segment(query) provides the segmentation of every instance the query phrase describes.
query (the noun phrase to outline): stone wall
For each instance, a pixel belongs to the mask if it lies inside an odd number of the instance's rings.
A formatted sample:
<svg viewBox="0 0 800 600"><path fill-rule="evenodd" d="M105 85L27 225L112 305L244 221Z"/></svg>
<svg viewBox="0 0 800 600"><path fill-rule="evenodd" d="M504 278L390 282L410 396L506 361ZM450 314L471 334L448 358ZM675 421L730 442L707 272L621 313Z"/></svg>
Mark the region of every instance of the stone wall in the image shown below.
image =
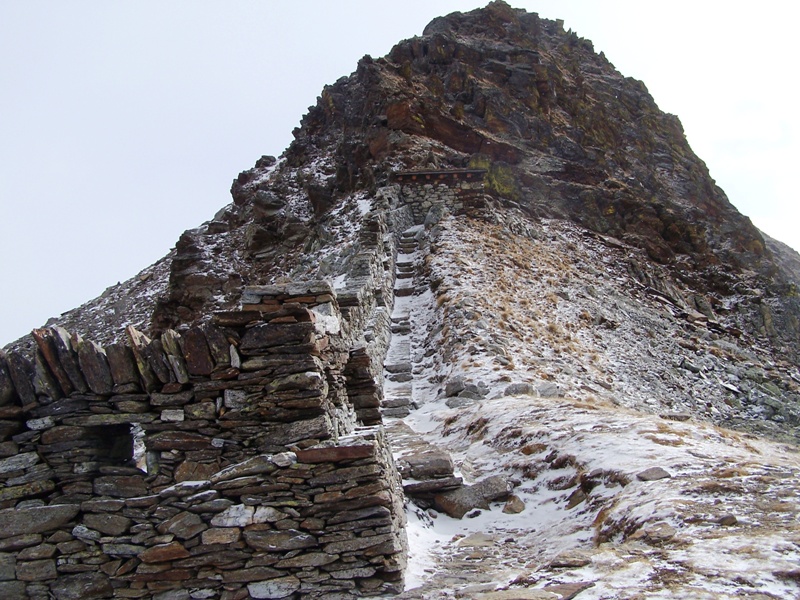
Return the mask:
<svg viewBox="0 0 800 600"><path fill-rule="evenodd" d="M207 324L164 333L154 340L128 327L128 342L101 347L57 327L33 331L36 348L32 358L12 352L0 358L0 597L32 599L155 598L159 600L273 598L350 598L400 592L406 554L402 488L381 423L384 360L390 340L398 233L448 212L465 213L485 205L482 176L453 173L413 174L377 192L376 210L367 216L359 234L360 252L353 258L339 293L323 281L244 288L240 310L215 314Z"/></svg>
<svg viewBox="0 0 800 600"><path fill-rule="evenodd" d="M473 170L457 170L402 172L394 175L392 180L399 186L403 205L408 206L412 211L415 223L422 224L433 214L446 208L451 214L465 214L480 208L485 204L485 170L477 169Z"/></svg>
<svg viewBox="0 0 800 600"><path fill-rule="evenodd" d="M400 482L382 429L359 426L345 374L354 355L352 324L342 316L334 289L324 282L245 288L241 310L216 314L212 323L178 332L168 331L153 341L129 327L129 343L101 347L57 328L34 331L37 347L33 361L15 353L0 357L0 590L2 598L156 598L161 599L344 598L392 593L401 590L406 551Z"/></svg>

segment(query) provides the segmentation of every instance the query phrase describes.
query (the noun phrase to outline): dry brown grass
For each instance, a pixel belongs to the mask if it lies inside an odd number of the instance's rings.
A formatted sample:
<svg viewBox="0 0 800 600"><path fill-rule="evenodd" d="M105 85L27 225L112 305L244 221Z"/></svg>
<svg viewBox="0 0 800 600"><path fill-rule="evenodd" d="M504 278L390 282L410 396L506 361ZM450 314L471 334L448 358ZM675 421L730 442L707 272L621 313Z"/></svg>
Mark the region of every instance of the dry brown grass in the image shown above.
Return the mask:
<svg viewBox="0 0 800 600"><path fill-rule="evenodd" d="M766 514L775 513L793 513L796 509L796 502L787 502L777 499L767 499L757 499L755 502L755 507Z"/></svg>
<svg viewBox="0 0 800 600"><path fill-rule="evenodd" d="M738 483L733 483L725 481L711 480L713 481L704 481L690 490L690 493L694 493L702 495L741 495L747 492L744 486Z"/></svg>
<svg viewBox="0 0 800 600"><path fill-rule="evenodd" d="M718 478L724 478L743 477L749 474L748 470L740 466L735 467L714 468L711 472L711 476Z"/></svg>
<svg viewBox="0 0 800 600"><path fill-rule="evenodd" d="M666 438L651 434L647 434L642 436L642 437L651 441L659 445L675 447L686 445L682 439Z"/></svg>

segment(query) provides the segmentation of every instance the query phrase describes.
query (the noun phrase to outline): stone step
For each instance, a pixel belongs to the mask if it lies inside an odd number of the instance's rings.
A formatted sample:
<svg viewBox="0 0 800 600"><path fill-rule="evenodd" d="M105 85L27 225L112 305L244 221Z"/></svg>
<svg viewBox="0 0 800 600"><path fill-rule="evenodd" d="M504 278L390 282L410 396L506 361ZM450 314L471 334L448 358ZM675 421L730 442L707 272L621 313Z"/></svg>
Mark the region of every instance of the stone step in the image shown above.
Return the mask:
<svg viewBox="0 0 800 600"><path fill-rule="evenodd" d="M415 289L412 285L412 287L406 287L398 288L394 290L395 296L400 297L404 297L411 296L415 293Z"/></svg>
<svg viewBox="0 0 800 600"><path fill-rule="evenodd" d="M410 396L400 396L400 397L384 399L381 404L381 408L389 408L410 407L412 404Z"/></svg>
<svg viewBox="0 0 800 600"><path fill-rule="evenodd" d="M397 408L390 408L382 409L382 415L385 417L401 418L405 417L409 415L411 411L409 407L401 407Z"/></svg>
<svg viewBox="0 0 800 600"><path fill-rule="evenodd" d="M408 382L413 381L414 377L410 372L402 372L398 373L390 373L386 375L386 379L390 381L397 382Z"/></svg>
<svg viewBox="0 0 800 600"><path fill-rule="evenodd" d="M387 386L386 391L386 396L384 400L392 398L406 398L409 403L412 403L413 389L411 383L402 383L400 384L392 384L391 386Z"/></svg>
<svg viewBox="0 0 800 600"><path fill-rule="evenodd" d="M405 423L400 420L386 424L386 431L396 456L396 463L404 481L404 490L406 495L430 499L433 495L442 491L456 489L462 485L462 479L454 476L454 464L448 452L428 442L419 434L415 432ZM386 409L382 413L386 416Z"/></svg>
<svg viewBox="0 0 800 600"><path fill-rule="evenodd" d="M414 288L413 281L407 280L403 280L397 281L395 283L395 288Z"/></svg>
<svg viewBox="0 0 800 600"><path fill-rule="evenodd" d="M392 340L384 362L389 363L410 362L409 358L410 354L410 340L399 338Z"/></svg>
<svg viewBox="0 0 800 600"><path fill-rule="evenodd" d="M411 362L396 362L398 363L387 364L383 365L385 370L390 373L410 373L412 368Z"/></svg>
<svg viewBox="0 0 800 600"><path fill-rule="evenodd" d="M405 335L411 333L411 325L406 321L399 323L391 325L391 333L398 335Z"/></svg>
<svg viewBox="0 0 800 600"><path fill-rule="evenodd" d="M415 273L413 272L399 272L395 275L397 279L409 279L414 277Z"/></svg>

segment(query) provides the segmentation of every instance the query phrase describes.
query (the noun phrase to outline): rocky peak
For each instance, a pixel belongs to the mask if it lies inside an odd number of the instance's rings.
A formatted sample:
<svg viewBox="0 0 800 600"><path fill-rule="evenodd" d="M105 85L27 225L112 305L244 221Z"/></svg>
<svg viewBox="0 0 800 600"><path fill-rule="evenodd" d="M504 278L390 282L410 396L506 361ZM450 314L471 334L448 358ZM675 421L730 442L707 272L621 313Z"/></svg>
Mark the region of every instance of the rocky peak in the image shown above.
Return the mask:
<svg viewBox="0 0 800 600"><path fill-rule="evenodd" d="M602 54L595 54L592 44L556 23L494 1L484 9L435 19L420 37L398 43L385 59L363 58L356 73L325 89L317 105L310 110L287 153L288 165L304 165L320 149L333 151L336 161L331 192L373 187L397 167L484 165L491 168L497 193L537 216L571 219L601 233L627 238L661 263L687 262L695 269L721 263L768 271L771 265L763 263L764 241L757 230L731 206L724 194L709 177L705 165L691 152L678 118L660 112L642 82L621 76Z"/></svg>
<svg viewBox="0 0 800 600"><path fill-rule="evenodd" d="M487 192L495 199L498 210L519 210L530 219L566 219L600 235L610 236L641 250L672 279L681 282L715 309L725 308L735 296L746 321L762 326L764 310L770 312L768 334L795 357L798 305L792 282L799 278L792 261L778 260L760 232L729 201L689 146L678 118L660 111L642 82L622 76L589 42L554 22L497 1L483 9L436 18L420 36L398 43L385 58L363 57L354 73L325 88L294 133L295 139L279 162L265 158L233 181L233 203L218 227L239 232L231 241L246 259L240 278L255 284L285 276L336 277L359 250L342 231L359 223L355 197L373 197L400 170L480 167L487 170ZM194 319L205 309L208 292L184 292L180 272L174 268L172 297L156 312L158 326ZM228 273L214 285L235 289L236 277ZM326 252L323 261L309 260L309 253Z"/></svg>

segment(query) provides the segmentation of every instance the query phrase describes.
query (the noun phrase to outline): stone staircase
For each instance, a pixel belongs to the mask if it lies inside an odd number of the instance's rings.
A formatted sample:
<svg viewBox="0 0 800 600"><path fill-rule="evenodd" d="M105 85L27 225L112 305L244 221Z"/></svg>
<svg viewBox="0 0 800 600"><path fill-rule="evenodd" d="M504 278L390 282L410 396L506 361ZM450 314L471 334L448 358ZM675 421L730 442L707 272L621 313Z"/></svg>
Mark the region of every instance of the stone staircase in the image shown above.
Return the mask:
<svg viewBox="0 0 800 600"><path fill-rule="evenodd" d="M384 418L389 418L385 423L402 478L405 494L430 506L435 495L461 487L462 479L454 475L454 465L449 453L428 442L401 420L417 407L414 401L414 372L412 358L413 317L412 313L417 282L417 266L420 260L419 242L424 230L422 226L415 226L401 233L399 237L394 289L395 301L391 319L392 336L384 364L385 385L381 411Z"/></svg>
<svg viewBox="0 0 800 600"><path fill-rule="evenodd" d="M384 417L406 417L413 407L413 380L411 354L411 311L412 299L415 289L416 263L419 249L418 238L422 230L421 225L404 231L399 236L394 289L395 299L394 307L391 317L391 328L392 336L384 363L385 387L381 410Z"/></svg>

